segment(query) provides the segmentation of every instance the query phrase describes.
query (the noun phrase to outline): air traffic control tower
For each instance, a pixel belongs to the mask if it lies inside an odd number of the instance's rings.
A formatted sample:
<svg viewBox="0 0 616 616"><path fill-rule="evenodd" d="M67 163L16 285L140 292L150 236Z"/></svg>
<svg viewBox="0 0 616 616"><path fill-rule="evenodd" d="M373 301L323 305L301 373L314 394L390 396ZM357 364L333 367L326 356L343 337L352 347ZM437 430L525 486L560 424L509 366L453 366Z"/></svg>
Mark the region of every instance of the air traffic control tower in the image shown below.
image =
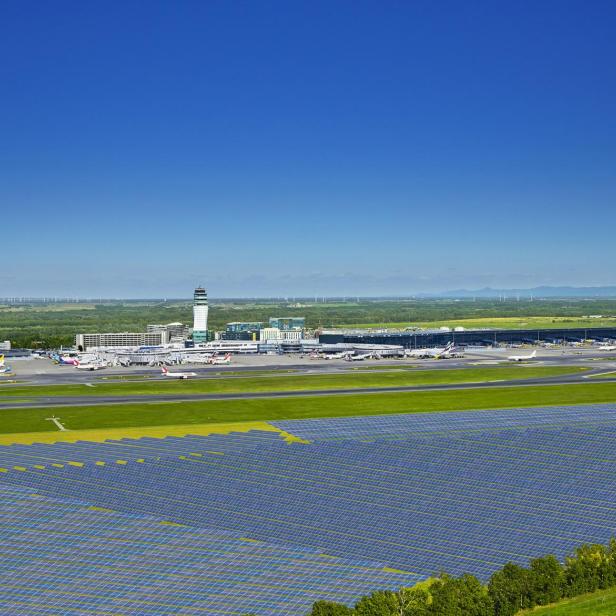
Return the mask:
<svg viewBox="0 0 616 616"><path fill-rule="evenodd" d="M208 306L207 291L201 287L197 287L194 292L193 314L194 318L193 329L193 339L194 343L206 342L208 337L207 329L208 313L209 309Z"/></svg>

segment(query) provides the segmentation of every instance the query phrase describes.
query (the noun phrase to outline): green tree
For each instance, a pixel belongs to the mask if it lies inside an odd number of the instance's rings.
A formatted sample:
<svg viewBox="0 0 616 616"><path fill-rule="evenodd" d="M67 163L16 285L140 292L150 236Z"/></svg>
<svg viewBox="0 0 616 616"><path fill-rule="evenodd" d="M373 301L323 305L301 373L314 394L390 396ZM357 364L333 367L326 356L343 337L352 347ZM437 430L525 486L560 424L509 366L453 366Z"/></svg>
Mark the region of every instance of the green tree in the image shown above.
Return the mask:
<svg viewBox="0 0 616 616"><path fill-rule="evenodd" d="M356 605L354 614L358 616L399 616L399 602L395 592L387 591L376 591L370 595L362 597Z"/></svg>
<svg viewBox="0 0 616 616"><path fill-rule="evenodd" d="M615 580L614 559L612 553L612 544L606 549L604 545L590 544L578 547L573 558L567 558L564 572L567 588L566 595L573 596L606 588L614 584Z"/></svg>
<svg viewBox="0 0 616 616"><path fill-rule="evenodd" d="M496 616L512 616L520 610L530 607L530 582L528 570L518 565L511 563L507 563L502 569L494 573L491 578L488 585L488 592L494 604L494 612Z"/></svg>
<svg viewBox="0 0 616 616"><path fill-rule="evenodd" d="M470 575L466 575L456 578L444 575L430 587L432 599L428 612L429 616L493 616L494 612L493 604L486 587L481 584L478 579Z"/></svg>
<svg viewBox="0 0 616 616"><path fill-rule="evenodd" d="M403 588L395 594L398 604L396 616L427 616L429 613L430 593L424 588Z"/></svg>
<svg viewBox="0 0 616 616"><path fill-rule="evenodd" d="M534 559L530 561L529 575L531 591L531 603L534 605L545 605L556 601L562 598L565 585L564 569L558 561L552 554L544 557Z"/></svg>
<svg viewBox="0 0 616 616"><path fill-rule="evenodd" d="M353 609L341 604L329 601L318 601L313 604L313 606L309 616L352 616L356 613Z"/></svg>

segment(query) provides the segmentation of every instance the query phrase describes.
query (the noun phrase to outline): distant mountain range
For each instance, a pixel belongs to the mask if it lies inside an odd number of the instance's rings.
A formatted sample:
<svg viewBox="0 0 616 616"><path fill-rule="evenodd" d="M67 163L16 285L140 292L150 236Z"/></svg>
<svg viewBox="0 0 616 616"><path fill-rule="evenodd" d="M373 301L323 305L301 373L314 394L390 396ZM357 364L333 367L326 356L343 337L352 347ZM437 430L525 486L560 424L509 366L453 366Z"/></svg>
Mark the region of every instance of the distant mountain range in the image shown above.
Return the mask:
<svg viewBox="0 0 616 616"><path fill-rule="evenodd" d="M567 286L540 286L538 287L522 289L496 289L488 287L475 290L461 289L435 293L426 293L420 295L422 297L464 298L494 298L505 297L509 298L518 297L526 299L535 298L616 298L616 286L581 287Z"/></svg>

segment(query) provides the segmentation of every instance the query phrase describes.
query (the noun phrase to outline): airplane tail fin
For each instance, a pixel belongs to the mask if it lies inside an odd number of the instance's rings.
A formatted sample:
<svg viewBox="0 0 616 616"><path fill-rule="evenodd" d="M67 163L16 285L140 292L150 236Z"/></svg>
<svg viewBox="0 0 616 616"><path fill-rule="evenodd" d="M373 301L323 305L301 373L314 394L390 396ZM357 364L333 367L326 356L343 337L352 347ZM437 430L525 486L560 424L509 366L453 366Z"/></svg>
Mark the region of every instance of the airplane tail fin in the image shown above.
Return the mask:
<svg viewBox="0 0 616 616"><path fill-rule="evenodd" d="M531 355L531 358L535 358L537 354L537 352L535 349Z"/></svg>
<svg viewBox="0 0 616 616"><path fill-rule="evenodd" d="M5 357L3 353L1 356L0 354L0 366L3 366L5 362Z"/></svg>
<svg viewBox="0 0 616 616"><path fill-rule="evenodd" d="M168 370L164 364L161 368L162 375L163 374L167 374L168 372Z"/></svg>
<svg viewBox="0 0 616 616"><path fill-rule="evenodd" d="M231 354L229 353L228 352L225 356L225 360L230 360L231 358Z"/></svg>

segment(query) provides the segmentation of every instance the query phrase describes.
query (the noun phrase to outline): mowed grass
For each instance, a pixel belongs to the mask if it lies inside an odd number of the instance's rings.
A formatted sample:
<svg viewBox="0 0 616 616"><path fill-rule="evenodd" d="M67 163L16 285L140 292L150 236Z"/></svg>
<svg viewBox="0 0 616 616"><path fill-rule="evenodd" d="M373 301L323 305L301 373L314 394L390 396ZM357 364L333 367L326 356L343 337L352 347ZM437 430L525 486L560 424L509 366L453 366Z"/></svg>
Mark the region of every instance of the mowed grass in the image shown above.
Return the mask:
<svg viewBox="0 0 616 616"><path fill-rule="evenodd" d="M538 317L491 317L433 321L386 323L351 323L338 327L360 328L401 328L416 327L420 328L461 327L468 329L482 328L505 329L550 329L566 327L573 328L614 327L616 323L616 317L593 318L575 317L542 316Z"/></svg>
<svg viewBox="0 0 616 616"><path fill-rule="evenodd" d="M497 387L479 390L452 390L394 393L354 394L252 399L165 403L143 403L45 408L6 409L0 412L0 433L17 433L55 431L55 427L47 418L54 414L71 430L155 426L173 426L191 424L200 424L348 416L445 411L453 411L616 402L616 383L598 383L518 387Z"/></svg>
<svg viewBox="0 0 616 616"><path fill-rule="evenodd" d="M181 380L177 379L142 382L95 382L93 386L82 384L39 386L24 386L2 389L1 397L15 396L32 398L38 396L107 396L185 394L268 392L389 387L438 384L452 384L559 376L580 373L589 369L578 367L514 365L477 368L402 371L398 370L332 374L234 378L220 378Z"/></svg>
<svg viewBox="0 0 616 616"><path fill-rule="evenodd" d="M575 598L562 601L550 606L546 606L520 612L516 616L614 616L616 613L616 589L610 589L587 594Z"/></svg>

